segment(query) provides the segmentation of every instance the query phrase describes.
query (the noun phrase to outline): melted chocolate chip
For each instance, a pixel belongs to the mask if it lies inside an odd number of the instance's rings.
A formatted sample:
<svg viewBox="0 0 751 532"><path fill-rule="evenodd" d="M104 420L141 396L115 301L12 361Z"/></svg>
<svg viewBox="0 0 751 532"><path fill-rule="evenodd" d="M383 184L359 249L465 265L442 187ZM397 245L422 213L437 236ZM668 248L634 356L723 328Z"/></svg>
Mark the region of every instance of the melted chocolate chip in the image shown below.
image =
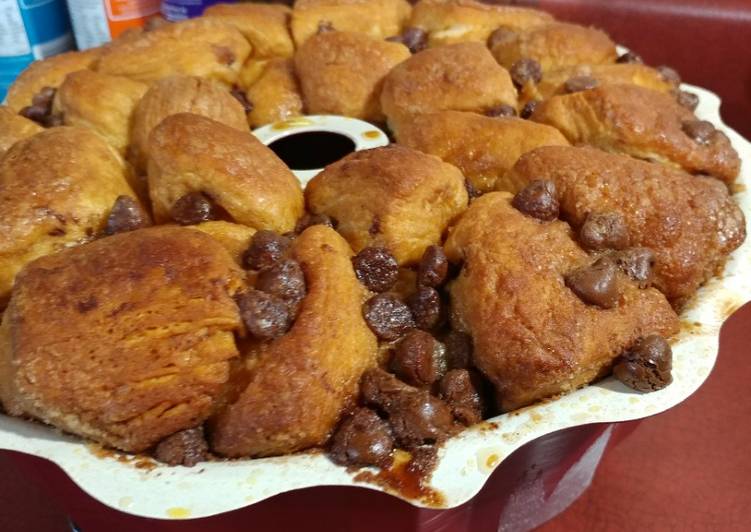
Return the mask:
<svg viewBox="0 0 751 532"><path fill-rule="evenodd" d="M628 232L628 228L622 214L615 212L607 213L590 213L587 217L579 232L579 240L583 247L592 250L617 249L623 249L627 247L629 238Z"/></svg>
<svg viewBox="0 0 751 532"><path fill-rule="evenodd" d="M420 387L432 385L444 375L447 369L447 363L445 355L445 346L428 333L420 330L413 330L406 334L402 339L394 352L390 362L390 368L399 378L411 385Z"/></svg>
<svg viewBox="0 0 751 532"><path fill-rule="evenodd" d="M309 227L316 225L324 225L331 228L336 228L336 222L330 216L323 214L315 214L307 213L299 219L295 227L295 233L299 234Z"/></svg>
<svg viewBox="0 0 751 532"><path fill-rule="evenodd" d="M539 100L531 100L525 104L520 113L520 118L526 119L530 118L536 109L539 103Z"/></svg>
<svg viewBox="0 0 751 532"><path fill-rule="evenodd" d="M614 366L613 373L617 379L631 388L643 392L655 391L664 388L672 382L672 350L669 344L661 335L651 335L637 341L635 345L623 354Z"/></svg>
<svg viewBox="0 0 751 532"><path fill-rule="evenodd" d="M376 292L384 292L393 287L397 280L398 276L398 264L395 258L386 248L378 247L366 247L359 252L352 260L354 271L359 281L370 290Z"/></svg>
<svg viewBox="0 0 751 532"><path fill-rule="evenodd" d="M417 282L419 285L431 287L440 287L445 281L448 274L448 260L442 247L435 245L431 245L425 249L418 267Z"/></svg>
<svg viewBox="0 0 751 532"><path fill-rule="evenodd" d="M191 225L217 219L218 217L215 206L211 199L201 192L189 192L177 200L172 206L170 212L172 219L181 225Z"/></svg>
<svg viewBox="0 0 751 532"><path fill-rule="evenodd" d="M564 88L567 93L573 93L592 89L598 86L598 80L591 76L582 75L570 78L564 83Z"/></svg>
<svg viewBox="0 0 751 532"><path fill-rule="evenodd" d="M293 319L297 312L298 306L305 296L307 290L304 273L299 263L293 259L285 259L260 272L256 280L255 289L276 296L287 304L290 311L290 314Z"/></svg>
<svg viewBox="0 0 751 532"><path fill-rule="evenodd" d="M410 51L413 54L417 53L427 48L428 40L427 32L421 28L415 27L409 27L404 30L402 34L388 38L387 41L403 43Z"/></svg>
<svg viewBox="0 0 751 532"><path fill-rule="evenodd" d="M363 316L370 329L374 332L378 338L388 341L395 340L402 336L415 326L414 320L409 307L394 296L390 294L379 294L372 297L363 304Z"/></svg>
<svg viewBox="0 0 751 532"><path fill-rule="evenodd" d="M470 201L479 197L483 194L481 191L474 187L474 186L470 181L465 179L465 188L467 192Z"/></svg>
<svg viewBox="0 0 751 532"><path fill-rule="evenodd" d="M287 332L291 326L292 320L287 304L282 300L274 295L251 289L236 297L240 311L240 315L247 330L254 337L261 340L269 340L281 336Z"/></svg>
<svg viewBox="0 0 751 532"><path fill-rule="evenodd" d="M447 403L457 421L467 426L477 423L482 420L483 404L480 393L479 378L466 369L452 369L442 378L439 386L441 398Z"/></svg>
<svg viewBox="0 0 751 532"><path fill-rule="evenodd" d="M492 32L489 36L487 41L487 45L491 50L498 46L506 45L516 40L518 36L518 33L512 29L508 27L501 26Z"/></svg>
<svg viewBox="0 0 751 532"><path fill-rule="evenodd" d="M664 80L669 83L675 86L679 86L681 82L681 78L678 72L674 69L668 66L663 65L656 68L659 73Z"/></svg>
<svg viewBox="0 0 751 532"><path fill-rule="evenodd" d="M425 330L429 330L433 329L441 323L442 314L441 301L440 296L436 289L429 287L419 286L416 292L409 296L407 302L414 317L415 325L419 328Z"/></svg>
<svg viewBox="0 0 751 532"><path fill-rule="evenodd" d="M543 221L551 221L557 218L559 213L559 203L557 197L556 185L552 182L547 180L535 180L530 182L527 186L516 194L512 201L512 205L517 209L524 214Z"/></svg>
<svg viewBox="0 0 751 532"><path fill-rule="evenodd" d="M711 141L716 131L712 123L702 120L691 120L683 122L682 127L683 132L699 145L708 145Z"/></svg>
<svg viewBox="0 0 751 532"><path fill-rule="evenodd" d="M243 255L243 263L247 269L261 270L269 268L281 260L291 245L291 240L288 238L270 230L262 230L255 233L251 240L250 245Z"/></svg>
<svg viewBox="0 0 751 532"><path fill-rule="evenodd" d="M643 64L643 60L641 56L631 51L629 51L619 56L616 61L617 63L638 64Z"/></svg>
<svg viewBox="0 0 751 532"><path fill-rule="evenodd" d="M241 104L243 108L245 113L251 113L254 107L251 101L249 101L245 92L239 87L235 86L230 91L232 96Z"/></svg>
<svg viewBox="0 0 751 532"><path fill-rule="evenodd" d="M566 285L585 303L598 306L604 309L614 308L618 303L620 296L617 277L617 267L611 259L604 257L595 261L592 265L580 268L567 275L565 279Z"/></svg>
<svg viewBox="0 0 751 532"><path fill-rule="evenodd" d="M208 445L204 436L203 426L180 431L173 434L162 440L156 447L153 454L154 458L159 461L172 466L182 465L190 468L200 462L205 461L208 457Z"/></svg>
<svg viewBox="0 0 751 532"><path fill-rule="evenodd" d="M507 104L501 104L497 106L486 110L484 114L489 117L515 117L517 113L514 107Z"/></svg>
<svg viewBox="0 0 751 532"><path fill-rule="evenodd" d="M615 261L621 270L625 273L641 287L644 288L650 285L652 281L655 258L654 254L649 248L641 247L634 247L617 252L614 256Z"/></svg>
<svg viewBox="0 0 751 532"><path fill-rule="evenodd" d="M218 45L212 45L212 50L216 58L219 63L228 66L233 64L236 60L236 56L232 49L226 46Z"/></svg>
<svg viewBox="0 0 751 532"><path fill-rule="evenodd" d="M699 99L698 95L690 92L684 91L679 91L676 96L676 101L682 106L692 111L696 109L699 103Z"/></svg>
<svg viewBox="0 0 751 532"><path fill-rule="evenodd" d="M533 59L527 58L523 58L516 61L509 70L512 80L517 87L521 87L528 82L539 83L542 78L542 70L540 64Z"/></svg>
<svg viewBox="0 0 751 532"><path fill-rule="evenodd" d="M394 444L390 428L374 411L367 408L357 408L352 414L341 423L333 436L329 455L334 462L343 465L388 467L391 463Z"/></svg>
<svg viewBox="0 0 751 532"><path fill-rule="evenodd" d="M148 216L143 210L138 202L129 196L122 195L118 196L109 214L105 225L104 232L107 235L112 235L118 233L127 232L149 226L150 222Z"/></svg>
<svg viewBox="0 0 751 532"><path fill-rule="evenodd" d="M57 89L47 86L41 89L38 93L33 96L32 101L33 106L47 107L48 109L52 105Z"/></svg>
<svg viewBox="0 0 751 532"><path fill-rule="evenodd" d="M53 102L57 89L52 87L46 86L33 96L31 105L23 108L19 111L20 115L37 123L47 128L62 125L63 121L61 115L57 114L52 114L52 110Z"/></svg>
<svg viewBox="0 0 751 532"><path fill-rule="evenodd" d="M443 342L446 348L447 365L449 369L465 369L471 366L472 352L473 351L472 340L468 334L453 330L450 330L443 338Z"/></svg>

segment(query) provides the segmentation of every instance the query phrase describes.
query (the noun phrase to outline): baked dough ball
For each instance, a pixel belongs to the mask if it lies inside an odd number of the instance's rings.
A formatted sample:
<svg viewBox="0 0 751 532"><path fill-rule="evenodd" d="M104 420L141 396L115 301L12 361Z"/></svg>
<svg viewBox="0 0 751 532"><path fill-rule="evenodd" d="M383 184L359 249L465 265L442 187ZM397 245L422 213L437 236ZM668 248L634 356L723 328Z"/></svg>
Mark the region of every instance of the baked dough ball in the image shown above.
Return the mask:
<svg viewBox="0 0 751 532"><path fill-rule="evenodd" d="M565 85L568 80L581 77L593 78L597 84L632 84L661 92L672 93L676 87L667 80L655 69L645 65L636 63L613 63L615 64L579 65L559 68L546 72L539 83L527 83L522 87L519 97L521 106L532 100L544 100L554 95L568 92Z"/></svg>
<svg viewBox="0 0 751 532"><path fill-rule="evenodd" d="M691 296L701 284L718 272L729 254L744 241L746 232L743 213L722 183L712 178L690 175L667 166L640 161L627 156L611 154L587 147L550 147L537 149L521 157L506 180L521 189L533 180L543 179L555 182L559 197L561 216L578 232L589 215L617 213L626 222L628 246L650 248L655 255L654 284L670 301L679 302Z"/></svg>
<svg viewBox="0 0 751 532"><path fill-rule="evenodd" d="M553 22L553 17L548 13L532 9L503 5L493 5L473 0L421 0L415 4L408 26L423 28L428 34L428 44L432 47L461 42L479 42L484 44L492 32L501 26L522 30Z"/></svg>
<svg viewBox="0 0 751 532"><path fill-rule="evenodd" d="M475 113L452 111L442 111L418 116L402 125L397 134L398 142L413 149L434 155L459 168L470 183L481 192L505 188L504 175L514 164L521 155L537 147L547 145L569 145L564 136L555 128L513 117L505 118L487 117Z"/></svg>
<svg viewBox="0 0 751 532"><path fill-rule="evenodd" d="M222 247L200 232L174 227L157 227L117 235L36 260L20 273L0 331L0 393L5 409L12 415L26 415L123 451L142 452L174 432L199 425L211 412L214 401L229 377L229 360L238 355L232 331L240 329L238 310L230 294L239 286L242 273Z"/></svg>
<svg viewBox="0 0 751 532"><path fill-rule="evenodd" d="M256 230L247 226L224 221L209 221L187 227L200 231L209 235L226 249L238 265L243 265L243 254L249 247L252 236L255 234Z"/></svg>
<svg viewBox="0 0 751 532"><path fill-rule="evenodd" d="M193 19L163 25L132 38L113 41L103 52L97 64L96 70L104 73L118 75L149 83L174 74L183 74L213 79L228 85L235 83L238 72L251 51L251 46L238 29L224 21L209 17Z"/></svg>
<svg viewBox="0 0 751 532"><path fill-rule="evenodd" d="M274 230L282 233L293 229L297 220L304 212L303 197L299 182L287 167L273 152L247 131L241 131L205 117L188 113L182 113L165 118L152 132L149 142L148 184L154 216L157 223L171 221L173 205L187 194L195 192L203 193L234 222L256 228Z"/></svg>
<svg viewBox="0 0 751 532"><path fill-rule="evenodd" d="M418 263L427 245L440 244L442 234L451 221L467 207L468 199L463 176L457 168L434 157L400 146L391 146L355 152L328 167L309 182L305 191L308 208L312 213L328 215L338 222L337 231L345 237L356 252L367 246L380 246L388 248L400 264Z"/></svg>
<svg viewBox="0 0 751 532"><path fill-rule="evenodd" d="M130 140L131 120L134 109L148 88L146 84L119 76L113 76L89 70L82 70L68 75L58 89L53 106L53 114L62 113L64 124L91 128L103 137L124 156Z"/></svg>
<svg viewBox="0 0 751 532"><path fill-rule="evenodd" d="M520 59L533 59L539 63L543 72L558 68L580 64L590 64L613 63L617 57L615 44L606 33L597 29L568 23L556 22L516 33L512 30L505 32L502 39L491 39L491 52L499 63L509 69Z"/></svg>
<svg viewBox="0 0 751 532"><path fill-rule="evenodd" d="M32 63L20 74L9 88L6 98L6 104L17 112L23 108L32 104L32 98L45 87L57 88L69 73L90 68L101 53L102 48L93 48L85 51L61 53Z"/></svg>
<svg viewBox="0 0 751 532"><path fill-rule="evenodd" d="M568 224L559 221L543 222L523 214L511 206L511 194L495 191L476 199L453 229L444 247L450 260L464 263L461 272L450 288L453 326L471 335L474 347L474 363L494 384L502 409L511 410L555 394L572 390L588 383L608 371L613 360L641 337L652 334L668 337L678 331L679 319L663 295L654 288L640 289L622 273L616 273L620 296L616 306L608 309L586 304L564 284L564 276L593 260L572 240Z"/></svg>
<svg viewBox="0 0 751 532"><path fill-rule="evenodd" d="M252 106L252 110L247 114L249 125L254 128L303 114L303 102L292 59L274 59L267 62L260 76L250 87L246 92L246 97Z"/></svg>
<svg viewBox="0 0 751 532"><path fill-rule="evenodd" d="M0 157L16 142L40 132L44 129L36 123L20 115L8 106L0 105Z"/></svg>
<svg viewBox="0 0 751 532"><path fill-rule="evenodd" d="M294 47L288 27L290 18L291 10L288 6L276 4L242 3L240 4L218 4L207 7L203 13L204 17L218 18L236 27L251 44L253 57L291 57L294 51Z"/></svg>
<svg viewBox="0 0 751 532"><path fill-rule="evenodd" d="M4 306L15 276L25 264L38 257L56 252L63 248L89 241L100 232L115 201L121 195L136 197L127 182L124 163L115 150L92 130L70 127L55 127L15 143L0 160L0 279L0 307Z"/></svg>
<svg viewBox="0 0 751 532"><path fill-rule="evenodd" d="M312 114L338 114L373 121L383 121L379 100L384 78L393 67L410 57L409 49L403 44L381 40L364 35L337 31L321 33L310 38L300 47L295 56L295 67L298 74L307 111Z"/></svg>
<svg viewBox="0 0 751 532"><path fill-rule="evenodd" d="M333 29L337 31L344 31L363 34L378 39L382 39L399 34L411 11L409 3L404 0L296 0L292 14L291 29L296 46L300 46L309 38L322 30Z"/></svg>
<svg viewBox="0 0 751 532"><path fill-rule="evenodd" d="M247 131L248 127L244 107L223 86L213 81L189 76L171 76L153 83L136 107L133 113L131 143L128 159L141 174L146 171L148 155L148 140L151 132L165 117L178 113L186 112L205 116L239 130Z"/></svg>
<svg viewBox="0 0 751 532"><path fill-rule="evenodd" d="M555 96L539 104L531 119L557 127L573 143L591 144L607 151L623 153L642 159L652 160L680 167L691 173L705 173L729 183L734 181L740 169L740 160L725 134L715 129L707 122L699 123L691 111L679 104L672 96L634 85L620 84L609 84L570 94ZM691 130L696 124L709 126L700 131Z"/></svg>
<svg viewBox="0 0 751 532"><path fill-rule="evenodd" d="M332 229L320 225L307 228L293 243L292 256L302 265L308 290L292 329L281 337L266 343L252 343L243 349L244 363L235 374L235 380L243 385L236 399L220 409L209 425L211 448L218 453L228 457L280 455L293 452L325 443L341 415L357 396L359 380L364 371L376 365L377 341L362 317L361 306L369 294L356 278L351 263L351 250L344 239Z"/></svg>
<svg viewBox="0 0 751 532"><path fill-rule="evenodd" d="M479 43L460 43L425 50L414 55L394 68L385 79L381 96L382 108L388 119L389 126L397 133L402 123L409 122L416 115L434 111L447 110L473 111L482 113L503 104L516 108L517 102L516 91L507 70L497 64L486 47Z"/></svg>

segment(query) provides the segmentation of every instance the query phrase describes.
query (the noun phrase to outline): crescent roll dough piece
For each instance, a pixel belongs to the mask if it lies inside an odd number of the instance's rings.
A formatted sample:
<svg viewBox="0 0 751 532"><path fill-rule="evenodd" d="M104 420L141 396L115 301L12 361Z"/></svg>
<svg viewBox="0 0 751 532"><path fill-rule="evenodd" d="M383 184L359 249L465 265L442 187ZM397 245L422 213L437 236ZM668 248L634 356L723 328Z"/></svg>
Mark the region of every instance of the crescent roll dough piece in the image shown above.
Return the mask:
<svg viewBox="0 0 751 532"><path fill-rule="evenodd" d="M36 123L24 117L17 114L14 110L9 107L2 105L0 108L0 157L16 142L40 132L44 129Z"/></svg>
<svg viewBox="0 0 751 532"><path fill-rule="evenodd" d="M234 26L242 33L252 46L252 57L290 57L294 51L294 47L289 29L288 29L291 11L287 6L275 4L247 3L237 4L218 4L207 7L203 13L204 17L217 18Z"/></svg>

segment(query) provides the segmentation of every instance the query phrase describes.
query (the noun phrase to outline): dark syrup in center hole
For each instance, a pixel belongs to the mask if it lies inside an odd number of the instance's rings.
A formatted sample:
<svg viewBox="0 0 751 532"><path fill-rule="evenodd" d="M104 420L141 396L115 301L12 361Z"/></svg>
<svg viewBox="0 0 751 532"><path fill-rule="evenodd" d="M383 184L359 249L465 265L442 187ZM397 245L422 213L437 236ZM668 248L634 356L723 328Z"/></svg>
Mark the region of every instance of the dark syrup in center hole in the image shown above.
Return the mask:
<svg viewBox="0 0 751 532"><path fill-rule="evenodd" d="M338 160L355 150L355 143L347 136L337 133L321 131L312 131L293 134L274 141L267 146L293 170L305 170L321 168Z"/></svg>

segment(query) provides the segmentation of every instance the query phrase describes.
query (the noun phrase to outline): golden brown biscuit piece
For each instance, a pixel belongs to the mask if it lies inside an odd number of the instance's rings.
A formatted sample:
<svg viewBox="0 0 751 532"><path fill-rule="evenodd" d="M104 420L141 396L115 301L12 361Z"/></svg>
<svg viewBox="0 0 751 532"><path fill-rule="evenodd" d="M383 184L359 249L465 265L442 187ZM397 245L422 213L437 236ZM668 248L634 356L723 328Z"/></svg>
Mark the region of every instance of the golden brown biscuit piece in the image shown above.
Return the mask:
<svg viewBox="0 0 751 532"><path fill-rule="evenodd" d="M239 70L251 51L251 46L236 27L219 19L208 17L187 20L164 25L133 38L113 41L103 52L95 69L104 73L128 77L140 81L150 83L170 75L181 74L213 79L227 85L235 83Z"/></svg>
<svg viewBox="0 0 751 532"><path fill-rule="evenodd" d="M400 264L407 264L419 261L426 247L441 242L442 233L452 220L467 207L468 198L463 176L457 168L434 157L400 146L392 146L355 152L328 167L309 182L305 192L308 208L312 213L329 215L338 223L337 230L345 237L356 252L367 246L383 246L390 250Z"/></svg>
<svg viewBox="0 0 751 532"><path fill-rule="evenodd" d="M293 229L297 220L303 213L304 205L302 191L298 180L278 157L251 134L225 125L206 117L188 113L182 113L165 118L152 132L149 142L148 183L154 216L157 223L172 220L171 210L176 202L188 193L197 192L205 194L235 222L258 229L270 229L282 233Z"/></svg>
<svg viewBox="0 0 751 532"><path fill-rule="evenodd" d="M477 190L484 192L496 189L505 189L504 176L522 154L540 146L549 145L569 145L564 136L554 128L518 118L490 117L468 112L445 111L418 116L402 125L397 134L397 142L414 149L434 155L459 168L467 179Z"/></svg>
<svg viewBox="0 0 751 532"><path fill-rule="evenodd" d="M209 235L226 249L238 265L243 265L243 254L249 247L252 236L255 234L256 230L247 226L224 221L209 221L187 227L198 230Z"/></svg>
<svg viewBox="0 0 751 532"><path fill-rule="evenodd" d="M291 57L294 51L294 47L288 26L290 18L291 10L288 6L276 4L242 3L238 4L218 4L210 6L202 13L204 17L218 18L236 27L252 45L252 57Z"/></svg>
<svg viewBox="0 0 751 532"><path fill-rule="evenodd" d="M373 121L383 121L383 115L379 100L384 78L395 66L411 56L408 48L402 44L382 40L359 34L335 31L321 33L310 38L300 47L295 55L295 67L300 83L307 111L312 114L338 114Z"/></svg>
<svg viewBox="0 0 751 532"><path fill-rule="evenodd" d="M408 26L423 28L428 34L429 46L433 47L460 42L479 42L484 44L495 29L502 26L518 30L523 30L552 22L553 18L550 14L532 9L503 5L492 5L473 0L421 0L415 4Z"/></svg>
<svg viewBox="0 0 751 532"><path fill-rule="evenodd" d="M125 165L115 150L92 130L65 126L50 129L15 143L0 160L0 278L0 307L4 306L15 276L22 267L35 258L56 252L63 248L92 240L101 231L117 197L123 195L136 197L127 181Z"/></svg>
<svg viewBox="0 0 751 532"><path fill-rule="evenodd" d="M53 113L61 113L65 124L90 128L101 135L123 156L130 141L131 120L134 109L148 88L146 84L119 76L113 76L89 70L83 70L68 74L56 93L53 109Z"/></svg>
<svg viewBox="0 0 751 532"><path fill-rule="evenodd" d="M26 415L124 451L141 452L177 431L199 425L210 413L215 400L229 377L229 360L238 355L232 332L240 328L239 314L231 295L241 283L242 272L219 244L200 232L174 227L159 227L124 233L38 259L20 272L0 333L0 393L5 409L13 415Z"/></svg>
<svg viewBox="0 0 751 532"><path fill-rule="evenodd" d="M664 78L659 71L646 65L635 63L619 63L617 64L579 65L560 68L546 72L539 84L528 83L523 86L519 96L521 106L532 100L544 100L556 94L566 93L566 82L571 79L584 76L593 78L597 84L633 84L660 92L670 93L674 90L675 86Z"/></svg>
<svg viewBox="0 0 751 532"><path fill-rule="evenodd" d="M69 73L84 69L91 68L101 52L102 48L94 48L84 51L63 53L40 60L34 62L21 73L9 88L6 99L6 104L17 112L27 106L31 105L33 97L45 87L57 88Z"/></svg>
<svg viewBox="0 0 751 532"><path fill-rule="evenodd" d="M369 294L356 278L351 263L351 250L344 239L332 229L319 225L307 229L294 241L292 255L302 265L307 286L307 293L292 329L280 338L267 343L256 343L245 347L243 366L234 376L240 391L210 422L210 440L213 451L225 456L265 456L289 453L325 443L343 411L357 396L359 379L364 371L376 365L377 341L362 317L361 306Z"/></svg>
<svg viewBox="0 0 751 532"><path fill-rule="evenodd" d="M382 108L388 119L389 126L397 133L402 123L409 122L415 115L444 110L472 111L481 113L505 104L515 108L517 104L516 90L507 71L496 63L486 47L479 43L460 43L425 50L416 54L393 69L385 79L381 96Z"/></svg>
<svg viewBox="0 0 751 532"><path fill-rule="evenodd" d="M617 57L616 46L606 33L598 29L567 23L557 22L518 32L511 30L503 34L503 38L491 40L491 51L498 62L503 66L510 69L519 59L532 59L538 62L544 72L558 68L581 64L592 64L613 63Z"/></svg>
<svg viewBox="0 0 751 532"><path fill-rule="evenodd" d="M252 109L248 114L248 124L254 128L303 114L303 103L298 81L294 69L294 62L290 59L273 59L267 63L260 76L250 87L246 92L246 98L252 104Z"/></svg>
<svg viewBox="0 0 751 532"><path fill-rule="evenodd" d="M244 107L221 85L213 81L189 76L170 76L155 83L150 87L136 107L133 114L131 140L128 159L140 173L145 172L148 158L148 141L151 131L165 118L170 115L185 112L205 116L239 130L248 130Z"/></svg>
<svg viewBox="0 0 751 532"><path fill-rule="evenodd" d="M31 136L39 132L43 131L43 128L36 123L22 116L18 115L16 111L5 105L0 105L0 157L16 142Z"/></svg>
<svg viewBox="0 0 751 532"><path fill-rule="evenodd" d="M453 326L472 335L474 346L474 364L493 382L503 410L511 410L555 394L572 390L588 383L607 372L616 357L641 337L650 334L671 335L678 331L678 318L663 295L654 288L641 289L619 272L617 280L621 292L617 305L609 310L586 304L564 284L564 276L591 262L592 258L573 242L568 224L559 221L543 222L522 214L511 206L511 194L495 191L476 199L452 231L445 245L446 253L452 261L464 261L461 273L450 286Z"/></svg>
<svg viewBox="0 0 751 532"><path fill-rule="evenodd" d="M291 29L296 46L301 46L307 39L321 31L331 30L351 32L367 35L377 39L382 39L399 34L411 11L409 3L404 0L296 0L292 14Z"/></svg>
<svg viewBox="0 0 751 532"><path fill-rule="evenodd" d="M734 181L740 169L740 160L725 134L711 127L701 140L694 140L691 128L697 121L693 113L678 103L672 96L634 85L622 84L606 84L591 89L564 95L557 95L541 103L532 116L533 120L557 127L573 143L589 144L610 152L623 153L642 159L658 161L682 168L690 173L705 173L729 183Z"/></svg>
<svg viewBox="0 0 751 532"><path fill-rule="evenodd" d="M561 215L575 230L579 230L590 214L618 213L625 222L628 232L628 245L651 248L655 256L654 284L669 300L679 302L691 296L701 284L718 272L730 252L737 248L745 239L745 220L742 211L729 195L726 187L716 179L690 175L667 166L640 161L627 156L611 154L587 147L549 147L537 149L521 157L506 180L522 188L532 180L543 179L555 182L559 197Z"/></svg>

